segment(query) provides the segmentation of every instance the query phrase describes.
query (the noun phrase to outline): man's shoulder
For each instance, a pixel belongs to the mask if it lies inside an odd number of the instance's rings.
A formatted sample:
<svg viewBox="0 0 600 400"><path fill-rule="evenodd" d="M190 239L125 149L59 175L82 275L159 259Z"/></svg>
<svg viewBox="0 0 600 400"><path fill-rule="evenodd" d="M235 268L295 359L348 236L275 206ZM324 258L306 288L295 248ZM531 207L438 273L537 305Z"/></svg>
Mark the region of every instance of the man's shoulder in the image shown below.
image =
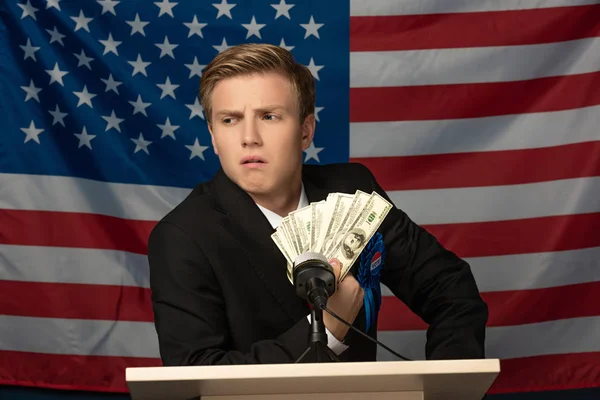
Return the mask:
<svg viewBox="0 0 600 400"><path fill-rule="evenodd" d="M196 225L204 220L205 224L215 210L215 205L214 200L210 193L209 182L198 183L181 202L176 205L165 215L158 221L158 224L174 224L181 228L192 225Z"/></svg>
<svg viewBox="0 0 600 400"><path fill-rule="evenodd" d="M306 175L322 181L326 184L330 183L335 184L345 183L364 184L370 184L374 178L372 173L365 165L354 162L347 162L343 163L335 163L320 165L308 164L303 166L306 172Z"/></svg>

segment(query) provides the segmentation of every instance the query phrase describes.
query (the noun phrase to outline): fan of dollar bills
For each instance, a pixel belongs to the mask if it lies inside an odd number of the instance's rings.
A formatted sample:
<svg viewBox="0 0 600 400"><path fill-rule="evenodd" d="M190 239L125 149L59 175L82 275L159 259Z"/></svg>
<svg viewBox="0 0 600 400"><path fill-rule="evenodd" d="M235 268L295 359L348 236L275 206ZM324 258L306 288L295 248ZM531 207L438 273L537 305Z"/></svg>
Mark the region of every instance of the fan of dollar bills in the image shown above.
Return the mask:
<svg viewBox="0 0 600 400"><path fill-rule="evenodd" d="M344 278L360 254L385 218L392 206L389 202L376 192L369 194L359 190L355 194L337 193L330 193L326 200L312 203L308 206L292 212L284 217L280 225L271 237L287 260L288 278L293 284L292 271L294 261L298 255L307 252L316 252L321 254L329 260L335 258L339 260L341 268L340 281Z"/></svg>

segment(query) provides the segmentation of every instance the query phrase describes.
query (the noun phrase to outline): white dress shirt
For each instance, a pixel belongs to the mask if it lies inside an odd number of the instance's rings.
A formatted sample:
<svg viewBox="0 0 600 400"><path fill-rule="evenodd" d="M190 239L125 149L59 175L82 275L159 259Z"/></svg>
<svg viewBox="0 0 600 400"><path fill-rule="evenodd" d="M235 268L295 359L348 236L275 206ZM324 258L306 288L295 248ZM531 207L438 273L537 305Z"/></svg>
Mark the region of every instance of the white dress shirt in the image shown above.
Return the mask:
<svg viewBox="0 0 600 400"><path fill-rule="evenodd" d="M342 343L330 333L326 327L326 332L328 340L328 346L333 350L335 354L339 355L349 347ZM279 215L269 210L264 207L257 204L258 208L261 210L272 226L275 230L279 226L283 218ZM309 205L303 184L302 186L301 195L296 209L300 209ZM306 317L311 324L311 313Z"/></svg>

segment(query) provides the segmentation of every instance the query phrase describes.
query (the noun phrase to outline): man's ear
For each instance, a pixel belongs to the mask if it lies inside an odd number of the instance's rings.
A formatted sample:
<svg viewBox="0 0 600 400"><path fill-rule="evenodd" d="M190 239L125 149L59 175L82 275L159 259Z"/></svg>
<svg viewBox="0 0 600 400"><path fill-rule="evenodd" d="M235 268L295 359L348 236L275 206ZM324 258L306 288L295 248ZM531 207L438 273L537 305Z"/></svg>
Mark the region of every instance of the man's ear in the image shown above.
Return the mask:
<svg viewBox="0 0 600 400"><path fill-rule="evenodd" d="M309 147L314 137L316 125L316 120L314 114L309 114L305 119L302 124L302 149L305 150Z"/></svg>
<svg viewBox="0 0 600 400"><path fill-rule="evenodd" d="M214 135L212 129L211 122L207 123L208 130L209 132L211 137L211 141L215 155L218 155L218 150L215 142Z"/></svg>

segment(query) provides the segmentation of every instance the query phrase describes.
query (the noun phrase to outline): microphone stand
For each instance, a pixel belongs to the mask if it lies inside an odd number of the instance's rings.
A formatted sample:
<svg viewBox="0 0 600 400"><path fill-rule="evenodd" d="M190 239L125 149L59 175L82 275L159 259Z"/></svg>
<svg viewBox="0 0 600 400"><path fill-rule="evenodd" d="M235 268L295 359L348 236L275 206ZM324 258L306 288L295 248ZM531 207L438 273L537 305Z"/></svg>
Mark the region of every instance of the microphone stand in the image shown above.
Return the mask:
<svg viewBox="0 0 600 400"><path fill-rule="evenodd" d="M340 360L334 352L327 346L327 337L323 320L323 311L321 308L313 306L311 312L311 331L309 334L309 345L302 355L294 363L298 363L304 359L311 351L316 353L317 363L330 361L331 362L339 362Z"/></svg>

